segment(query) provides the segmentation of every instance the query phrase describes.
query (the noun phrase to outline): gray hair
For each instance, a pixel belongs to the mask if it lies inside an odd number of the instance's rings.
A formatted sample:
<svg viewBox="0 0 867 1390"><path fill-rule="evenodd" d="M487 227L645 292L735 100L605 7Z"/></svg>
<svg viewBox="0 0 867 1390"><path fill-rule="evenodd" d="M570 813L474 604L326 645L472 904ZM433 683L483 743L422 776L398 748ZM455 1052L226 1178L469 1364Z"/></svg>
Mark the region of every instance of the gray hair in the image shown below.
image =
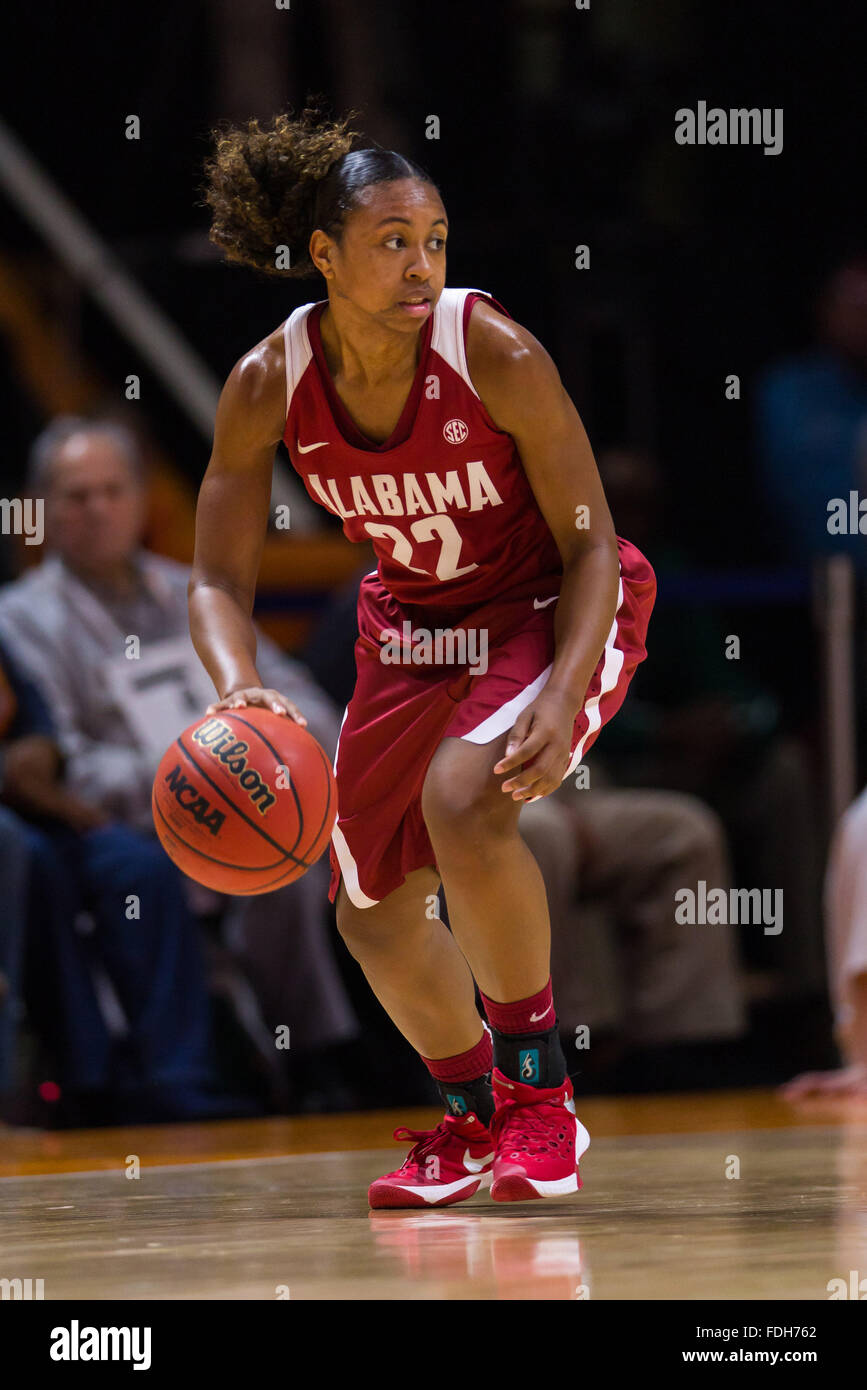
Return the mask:
<svg viewBox="0 0 867 1390"><path fill-rule="evenodd" d="M142 486L145 480L145 466L140 445L134 433L124 425L105 419L96 419L67 415L57 417L37 436L30 449L26 472L26 486L32 496L44 496L51 483L51 471L59 451L70 438L80 434L107 436L126 457L135 481Z"/></svg>

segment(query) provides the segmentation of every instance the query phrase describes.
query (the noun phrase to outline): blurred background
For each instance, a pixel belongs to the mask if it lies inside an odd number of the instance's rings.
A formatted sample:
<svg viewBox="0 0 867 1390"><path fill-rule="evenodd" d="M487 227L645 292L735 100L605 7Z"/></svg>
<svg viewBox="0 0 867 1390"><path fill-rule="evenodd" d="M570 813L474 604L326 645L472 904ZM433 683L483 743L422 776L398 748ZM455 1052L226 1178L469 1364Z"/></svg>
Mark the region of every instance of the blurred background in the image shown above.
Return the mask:
<svg viewBox="0 0 867 1390"><path fill-rule="evenodd" d="M445 0L434 10L397 0L293 0L286 10L264 0L156 0L144 10L94 2L83 15L51 0L17 12L3 42L0 144L0 393L3 496L25 497L30 445L54 417L111 418L133 433L147 463L146 548L183 565L192 560L196 490L207 463L216 392L235 361L298 305L325 297L322 281L272 281L223 264L209 242L199 183L214 122L269 116L320 91L374 140L421 163L439 185L450 220L448 284L488 290L549 349L593 442L618 531L648 554L660 582L648 653L623 712L600 740L585 812L575 787L561 789L562 820L535 833L564 852L544 870L558 909L563 999L561 1018L585 1090L776 1083L803 1067L835 1066L853 1003L828 969L827 869L834 836L864 783L863 535L829 532L827 503L867 484L867 255L863 180L865 55L855 3L806 8L765 0L743 7L688 0L596 0L584 11L567 0ZM276 1071L265 1036L285 1014L260 985L277 957L245 949L224 903L192 902L219 1065L206 1084L228 1098L226 1111L333 1108L431 1099L427 1076L376 1006L327 917L323 929L342 993L332 1035L301 1040ZM274 490L293 507L291 531L268 536L256 619L340 711L352 692L353 592L370 560L343 541L336 518L306 508L283 457ZM149 1117L141 1055L128 1111L118 1110L116 1071L61 1078L61 1059L78 1004L43 998L48 957L32 962L33 901L28 901L16 957L6 945L6 1114L47 1124ZM674 961L672 892L699 879L785 892L786 927L777 937L750 925L728 929L725 963L690 942L688 963ZM678 145L674 112L702 101L724 108L783 108L783 148ZM137 1004L92 952L84 961L112 1043L135 1036ZM0 636L19 681L33 680L52 720L56 695L1 617ZM41 554L18 534L0 535L0 577L11 587ZM106 936L85 882L74 929L81 942ZM716 1028L699 983L711 973L728 981ZM47 828L12 781L9 816ZM634 864L606 856L600 841L644 847ZM153 1117L207 1113L177 1096ZM572 1036L588 1023L595 1045L576 1053Z"/></svg>

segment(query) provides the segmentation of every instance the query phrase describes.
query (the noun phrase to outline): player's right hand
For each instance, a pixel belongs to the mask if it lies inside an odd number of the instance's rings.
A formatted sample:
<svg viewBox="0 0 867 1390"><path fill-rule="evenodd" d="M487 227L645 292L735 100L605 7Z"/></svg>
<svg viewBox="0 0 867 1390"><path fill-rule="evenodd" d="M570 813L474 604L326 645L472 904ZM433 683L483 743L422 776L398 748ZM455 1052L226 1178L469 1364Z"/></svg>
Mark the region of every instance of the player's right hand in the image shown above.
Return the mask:
<svg viewBox="0 0 867 1390"><path fill-rule="evenodd" d="M239 709L251 706L266 708L277 714L287 715L303 727L307 727L307 720L296 706L279 692L273 689L257 687L245 687L229 693L221 700L209 705L206 712L212 714L227 710Z"/></svg>

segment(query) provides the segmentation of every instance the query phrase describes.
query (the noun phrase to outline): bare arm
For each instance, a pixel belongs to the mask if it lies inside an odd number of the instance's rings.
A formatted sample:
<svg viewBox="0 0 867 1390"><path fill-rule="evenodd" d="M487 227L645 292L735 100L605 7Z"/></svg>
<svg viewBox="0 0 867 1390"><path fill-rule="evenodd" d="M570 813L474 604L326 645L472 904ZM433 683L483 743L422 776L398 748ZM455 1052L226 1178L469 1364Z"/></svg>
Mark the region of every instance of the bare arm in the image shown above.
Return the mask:
<svg viewBox="0 0 867 1390"><path fill-rule="evenodd" d="M497 764L494 771L511 771L531 761L534 767L504 782L503 791L543 796L558 786L568 758L572 726L602 652L616 612L619 577L619 561L614 528L586 432L548 353L527 330L504 317L490 306L476 302L468 327L468 364L473 381L493 421L515 439L533 494L558 546L563 564L563 580L555 614L555 657L549 679L539 697L515 722L515 749Z"/></svg>
<svg viewBox="0 0 867 1390"><path fill-rule="evenodd" d="M266 534L274 454L285 424L285 378L282 334L277 331L238 361L225 383L217 410L213 450L199 494L196 517L196 547L189 589L190 626L193 643L217 690L219 700L212 709L259 703L306 723L295 706L274 690L263 690L256 666L256 636L252 618L256 582Z"/></svg>

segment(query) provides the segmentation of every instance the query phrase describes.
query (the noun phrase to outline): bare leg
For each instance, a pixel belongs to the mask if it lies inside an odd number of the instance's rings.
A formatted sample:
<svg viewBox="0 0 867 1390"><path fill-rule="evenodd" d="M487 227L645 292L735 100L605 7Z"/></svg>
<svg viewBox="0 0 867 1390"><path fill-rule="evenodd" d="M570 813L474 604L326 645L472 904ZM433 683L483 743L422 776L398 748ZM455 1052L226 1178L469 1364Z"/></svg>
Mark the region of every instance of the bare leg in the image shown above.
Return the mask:
<svg viewBox="0 0 867 1390"><path fill-rule="evenodd" d="M443 739L430 763L422 795L424 817L442 876L452 930L484 995L501 1003L523 999L543 989L550 975L550 923L544 883L537 862L517 829L521 803L501 790L504 779L491 771L506 749L507 733L483 746L450 736Z"/></svg>
<svg viewBox="0 0 867 1390"><path fill-rule="evenodd" d="M351 954L357 960L378 1000L410 1044L424 1057L435 1059L454 1056L475 1047L482 1035L482 1021L476 1008L474 988L469 966L450 931L440 919L427 917L430 897L438 892L439 878L432 868L412 872L401 886L374 907L360 909L351 904L342 881L337 898L337 926Z"/></svg>
<svg viewBox="0 0 867 1390"><path fill-rule="evenodd" d="M352 955L358 961L375 994L400 1031L423 1057L450 1057L475 1047L481 1037L481 1022L474 1001L473 975L484 993L499 1003L522 999L543 989L550 975L550 926L544 883L537 863L517 829L521 804L501 791L502 780L491 771L505 749L507 734L484 746L445 737L430 762L422 797L424 815L446 891L452 932L440 921L426 916L428 899L440 883L433 868L415 871L402 886L373 908L359 909L351 905L342 882L337 899L337 925Z"/></svg>

